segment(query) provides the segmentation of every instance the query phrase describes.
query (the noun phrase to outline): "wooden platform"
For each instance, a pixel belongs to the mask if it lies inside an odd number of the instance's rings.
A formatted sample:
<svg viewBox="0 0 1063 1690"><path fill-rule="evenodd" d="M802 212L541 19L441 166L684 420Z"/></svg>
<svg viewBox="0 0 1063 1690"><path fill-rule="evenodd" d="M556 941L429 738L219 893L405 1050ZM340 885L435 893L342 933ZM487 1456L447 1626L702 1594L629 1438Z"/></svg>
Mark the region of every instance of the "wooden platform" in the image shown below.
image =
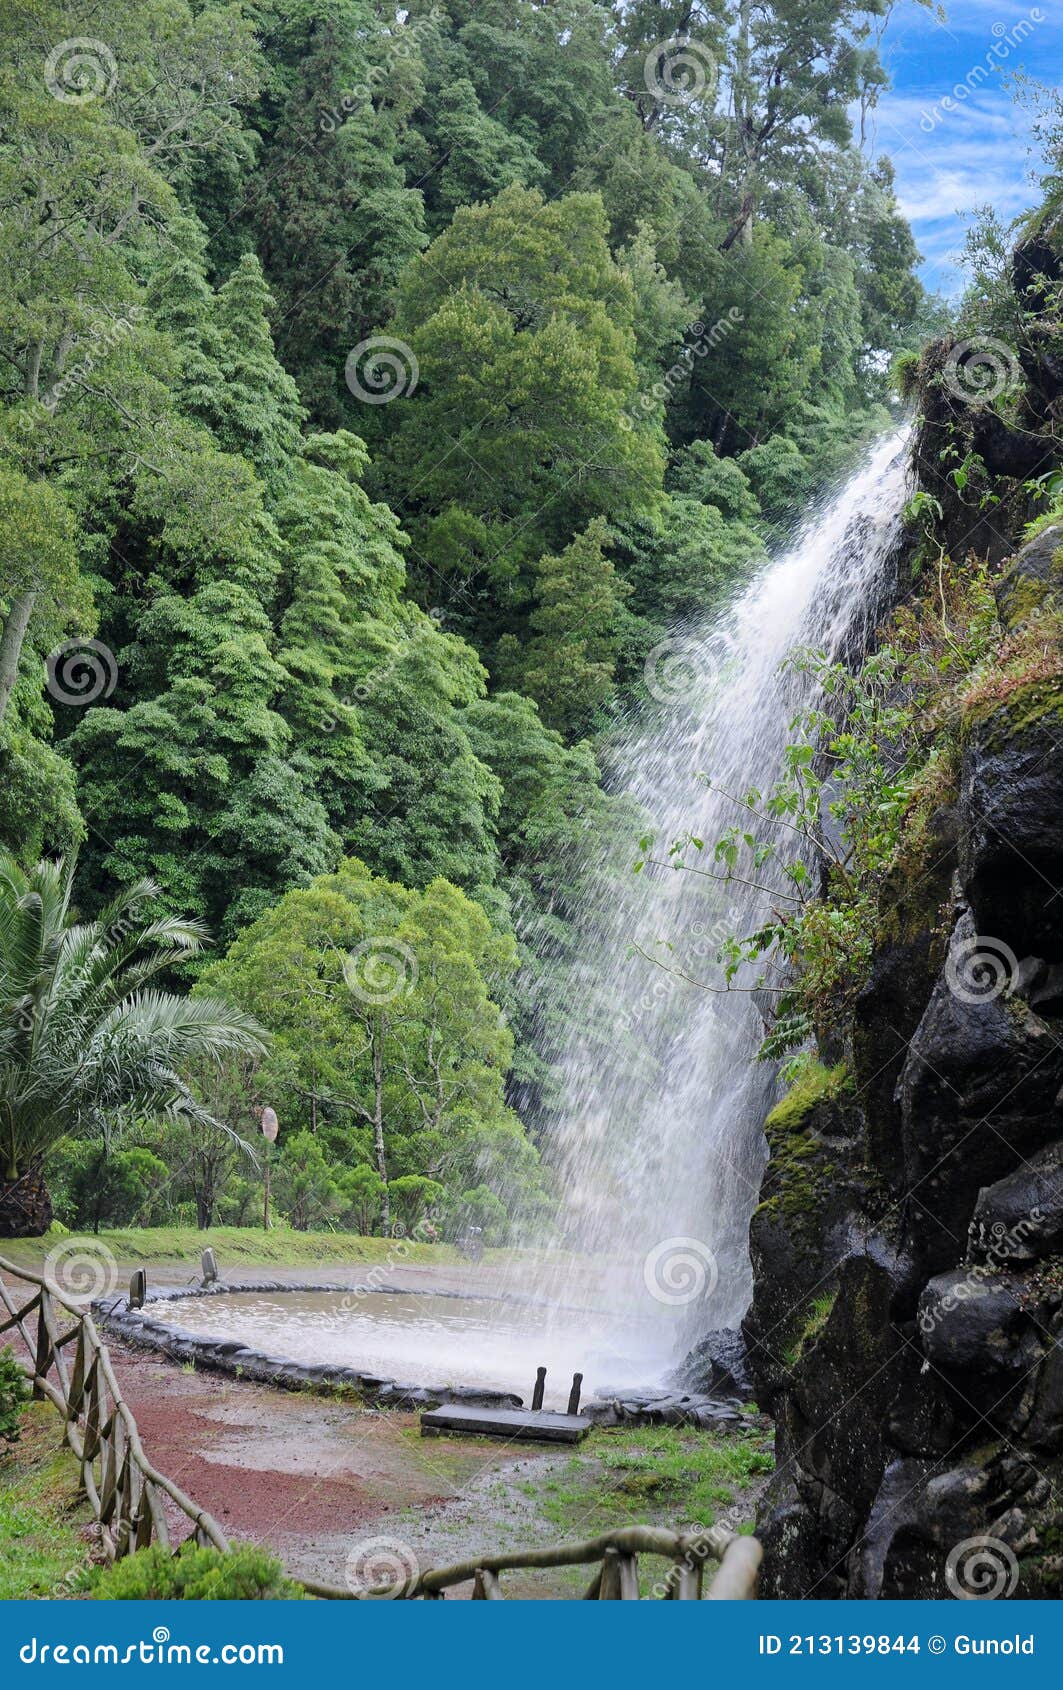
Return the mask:
<svg viewBox="0 0 1063 1690"><path fill-rule="evenodd" d="M453 1404L422 1412L420 1421L422 1435L443 1435L450 1434L479 1435L508 1440L578 1443L591 1428L592 1421L583 1415L526 1409L492 1409Z"/></svg>

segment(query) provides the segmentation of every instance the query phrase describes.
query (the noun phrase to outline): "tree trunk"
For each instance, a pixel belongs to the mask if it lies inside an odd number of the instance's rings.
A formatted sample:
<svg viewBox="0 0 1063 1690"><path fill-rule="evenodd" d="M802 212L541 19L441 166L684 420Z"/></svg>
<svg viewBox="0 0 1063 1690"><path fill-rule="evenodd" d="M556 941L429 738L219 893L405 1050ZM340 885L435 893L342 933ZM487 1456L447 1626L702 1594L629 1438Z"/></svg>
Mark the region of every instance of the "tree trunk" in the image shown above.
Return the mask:
<svg viewBox="0 0 1063 1690"><path fill-rule="evenodd" d="M43 1235L49 1229L53 1216L52 1203L39 1165L14 1178L0 1178L0 1238L35 1237Z"/></svg>
<svg viewBox="0 0 1063 1690"><path fill-rule="evenodd" d="M33 589L14 595L0 638L0 723L3 720L13 688L17 679L20 659L25 636L37 595Z"/></svg>
<svg viewBox="0 0 1063 1690"><path fill-rule="evenodd" d="M384 1234L389 1235L391 1222L383 1122L383 1062L382 1039L378 1036L374 1039L373 1052L374 1102L373 1132L376 1165L378 1174L383 1183L382 1204L382 1217Z"/></svg>

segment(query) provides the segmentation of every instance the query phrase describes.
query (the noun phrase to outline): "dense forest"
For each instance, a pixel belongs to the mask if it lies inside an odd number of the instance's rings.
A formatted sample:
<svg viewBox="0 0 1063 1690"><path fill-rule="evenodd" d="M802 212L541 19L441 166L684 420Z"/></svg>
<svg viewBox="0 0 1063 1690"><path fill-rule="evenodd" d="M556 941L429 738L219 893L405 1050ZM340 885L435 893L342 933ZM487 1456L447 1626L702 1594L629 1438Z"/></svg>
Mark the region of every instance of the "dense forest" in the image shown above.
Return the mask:
<svg viewBox="0 0 1063 1690"><path fill-rule="evenodd" d="M948 322L923 289L888 158L871 156L864 135L884 74L874 45L884 0L600 4L589 0L413 0L399 12L368 0L5 1L0 11L0 790L0 912L6 967L0 1078L0 1231L127 1222L258 1220L262 1173L246 1149L266 1105L282 1123L273 1169L275 1212L296 1227L479 1226L492 1243L549 1220L556 1056L583 1004L575 910L603 892L597 861L635 862L638 818L604 775L618 725L652 701L661 646L714 608L888 417L890 370Z"/></svg>

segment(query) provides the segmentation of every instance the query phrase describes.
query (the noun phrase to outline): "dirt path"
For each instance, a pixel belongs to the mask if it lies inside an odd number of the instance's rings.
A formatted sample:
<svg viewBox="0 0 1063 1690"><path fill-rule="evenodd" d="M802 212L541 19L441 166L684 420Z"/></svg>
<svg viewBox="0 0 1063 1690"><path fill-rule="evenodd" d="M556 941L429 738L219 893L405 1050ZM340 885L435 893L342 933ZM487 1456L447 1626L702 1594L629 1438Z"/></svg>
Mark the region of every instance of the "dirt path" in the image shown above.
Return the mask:
<svg viewBox="0 0 1063 1690"><path fill-rule="evenodd" d="M310 1393L280 1391L203 1372L193 1372L114 1343L110 1345L121 1390L137 1421L144 1444L155 1464L214 1514L229 1536L270 1544L292 1572L343 1587L347 1561L369 1537L393 1535L402 1545L414 1534L413 1519L425 1509L438 1517L468 1497L470 1486L490 1475L508 1485L532 1467L556 1461L557 1457L517 1457L504 1446L420 1437L417 1415L363 1409Z"/></svg>

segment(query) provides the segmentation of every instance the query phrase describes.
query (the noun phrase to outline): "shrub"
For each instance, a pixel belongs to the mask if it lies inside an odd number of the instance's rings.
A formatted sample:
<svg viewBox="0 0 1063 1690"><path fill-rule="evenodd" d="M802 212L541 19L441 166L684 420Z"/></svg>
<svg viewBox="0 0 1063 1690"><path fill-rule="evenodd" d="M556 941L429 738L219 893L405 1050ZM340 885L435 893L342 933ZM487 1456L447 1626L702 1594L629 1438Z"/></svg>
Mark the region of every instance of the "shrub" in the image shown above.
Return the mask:
<svg viewBox="0 0 1063 1690"><path fill-rule="evenodd" d="M0 1353L0 1439L12 1443L18 1439L20 1428L22 1407L29 1395L27 1380L10 1347L5 1347Z"/></svg>
<svg viewBox="0 0 1063 1690"><path fill-rule="evenodd" d="M381 1218L384 1189L384 1182L376 1171L367 1165L363 1164L342 1171L336 1179L343 1207L339 1219L341 1226L350 1228L361 1236L372 1235Z"/></svg>
<svg viewBox="0 0 1063 1690"><path fill-rule="evenodd" d="M153 1196L167 1186L169 1171L165 1162L144 1147L112 1149L103 1140L75 1141L67 1140L57 1147L54 1197L66 1223L75 1230L98 1232L100 1228L150 1224L154 1218L152 1211Z"/></svg>
<svg viewBox="0 0 1063 1690"><path fill-rule="evenodd" d="M418 1175L406 1175L389 1181L388 1190L394 1214L407 1233L414 1232L422 1219L445 1195L444 1185L427 1177Z"/></svg>
<svg viewBox="0 0 1063 1690"><path fill-rule="evenodd" d="M455 1238L460 1238L474 1226L480 1229L485 1245L492 1247L502 1246L506 1241L509 1227L509 1218L504 1204L490 1188L482 1184L453 1199L449 1207L448 1230Z"/></svg>
<svg viewBox="0 0 1063 1690"><path fill-rule="evenodd" d="M302 1599L305 1594L301 1586L287 1578L279 1561L254 1545L239 1545L227 1554L215 1549L186 1545L175 1555L158 1543L121 1559L97 1575L91 1593L95 1600L254 1600Z"/></svg>

